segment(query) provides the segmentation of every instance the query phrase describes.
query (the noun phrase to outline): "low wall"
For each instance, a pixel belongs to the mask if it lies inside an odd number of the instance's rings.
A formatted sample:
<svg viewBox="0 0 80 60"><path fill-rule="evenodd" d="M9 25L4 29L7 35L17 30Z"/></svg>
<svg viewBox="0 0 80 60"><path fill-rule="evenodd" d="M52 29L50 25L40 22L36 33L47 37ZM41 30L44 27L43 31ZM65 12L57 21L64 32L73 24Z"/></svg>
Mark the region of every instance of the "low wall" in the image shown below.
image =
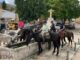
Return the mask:
<svg viewBox="0 0 80 60"><path fill-rule="evenodd" d="M17 58L17 54L11 49L4 47L0 47L0 60L20 60Z"/></svg>
<svg viewBox="0 0 80 60"><path fill-rule="evenodd" d="M4 47L0 47L0 60L2 59L6 59L11 60L9 59L14 60L22 60L27 57L28 57L34 54L38 51L37 43L32 43L27 46L25 46L13 49Z"/></svg>
<svg viewBox="0 0 80 60"><path fill-rule="evenodd" d="M34 54L38 51L37 43L31 43L33 44L29 44L29 46L25 46L18 48L14 49L15 53L17 53L19 60L23 60L25 58L30 56Z"/></svg>

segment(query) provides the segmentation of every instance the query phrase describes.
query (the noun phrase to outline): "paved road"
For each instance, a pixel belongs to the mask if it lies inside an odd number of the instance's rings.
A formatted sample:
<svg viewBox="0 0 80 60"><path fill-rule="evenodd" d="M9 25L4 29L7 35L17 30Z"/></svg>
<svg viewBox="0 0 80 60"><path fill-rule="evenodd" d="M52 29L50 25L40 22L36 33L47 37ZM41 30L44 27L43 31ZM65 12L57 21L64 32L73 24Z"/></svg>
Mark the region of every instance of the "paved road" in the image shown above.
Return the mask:
<svg viewBox="0 0 80 60"><path fill-rule="evenodd" d="M79 49L76 54L74 58L72 59L75 60L80 60L80 49Z"/></svg>

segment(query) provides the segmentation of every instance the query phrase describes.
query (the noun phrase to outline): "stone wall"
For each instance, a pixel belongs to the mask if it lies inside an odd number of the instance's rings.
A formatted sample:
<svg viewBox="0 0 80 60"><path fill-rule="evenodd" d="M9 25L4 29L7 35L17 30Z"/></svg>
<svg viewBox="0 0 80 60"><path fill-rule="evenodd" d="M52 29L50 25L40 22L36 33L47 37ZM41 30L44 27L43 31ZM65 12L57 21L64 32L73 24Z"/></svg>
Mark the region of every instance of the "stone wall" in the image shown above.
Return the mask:
<svg viewBox="0 0 80 60"><path fill-rule="evenodd" d="M5 46L9 43L10 43L11 39L11 37L9 36L4 35L0 34L0 47L2 43L4 47Z"/></svg>
<svg viewBox="0 0 80 60"><path fill-rule="evenodd" d="M23 60L25 58L30 56L34 54L38 51L37 43L33 43L28 46L24 46L19 48L14 49L14 50L17 54L19 58L19 60Z"/></svg>
<svg viewBox="0 0 80 60"><path fill-rule="evenodd" d="M11 49L4 47L0 47L0 60L6 60L4 59L9 60L20 60L17 58L17 54Z"/></svg>
<svg viewBox="0 0 80 60"><path fill-rule="evenodd" d="M26 45L18 48L13 49L4 47L0 47L0 59L6 59L11 60L9 59L16 60L23 60L23 59L32 55L36 53L37 53L38 50L37 43L32 43L27 46Z"/></svg>

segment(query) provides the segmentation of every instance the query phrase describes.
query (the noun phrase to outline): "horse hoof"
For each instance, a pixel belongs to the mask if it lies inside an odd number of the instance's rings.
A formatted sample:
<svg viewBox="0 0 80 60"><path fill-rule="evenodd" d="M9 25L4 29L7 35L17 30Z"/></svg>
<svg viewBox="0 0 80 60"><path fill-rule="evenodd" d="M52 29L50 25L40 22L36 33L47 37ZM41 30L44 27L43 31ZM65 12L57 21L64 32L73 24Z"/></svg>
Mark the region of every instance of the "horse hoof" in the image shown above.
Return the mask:
<svg viewBox="0 0 80 60"><path fill-rule="evenodd" d="M58 54L55 55L58 56Z"/></svg>
<svg viewBox="0 0 80 60"><path fill-rule="evenodd" d="M48 48L49 51L51 48Z"/></svg>
<svg viewBox="0 0 80 60"><path fill-rule="evenodd" d="M60 47L63 48L63 46Z"/></svg>
<svg viewBox="0 0 80 60"><path fill-rule="evenodd" d="M53 51L52 55L56 52L54 51Z"/></svg>
<svg viewBox="0 0 80 60"><path fill-rule="evenodd" d="M38 52L37 55L40 55L41 53L42 52Z"/></svg>

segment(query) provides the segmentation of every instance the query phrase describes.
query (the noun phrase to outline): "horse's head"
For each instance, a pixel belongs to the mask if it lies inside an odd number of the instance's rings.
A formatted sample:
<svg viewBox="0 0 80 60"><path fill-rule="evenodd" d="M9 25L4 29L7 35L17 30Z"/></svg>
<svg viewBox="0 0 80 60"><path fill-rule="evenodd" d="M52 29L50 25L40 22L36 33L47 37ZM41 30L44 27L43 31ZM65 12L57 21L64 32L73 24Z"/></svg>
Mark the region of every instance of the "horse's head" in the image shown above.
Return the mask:
<svg viewBox="0 0 80 60"><path fill-rule="evenodd" d="M26 44L29 45L33 37L33 32L31 30L27 35L25 39L26 40Z"/></svg>

